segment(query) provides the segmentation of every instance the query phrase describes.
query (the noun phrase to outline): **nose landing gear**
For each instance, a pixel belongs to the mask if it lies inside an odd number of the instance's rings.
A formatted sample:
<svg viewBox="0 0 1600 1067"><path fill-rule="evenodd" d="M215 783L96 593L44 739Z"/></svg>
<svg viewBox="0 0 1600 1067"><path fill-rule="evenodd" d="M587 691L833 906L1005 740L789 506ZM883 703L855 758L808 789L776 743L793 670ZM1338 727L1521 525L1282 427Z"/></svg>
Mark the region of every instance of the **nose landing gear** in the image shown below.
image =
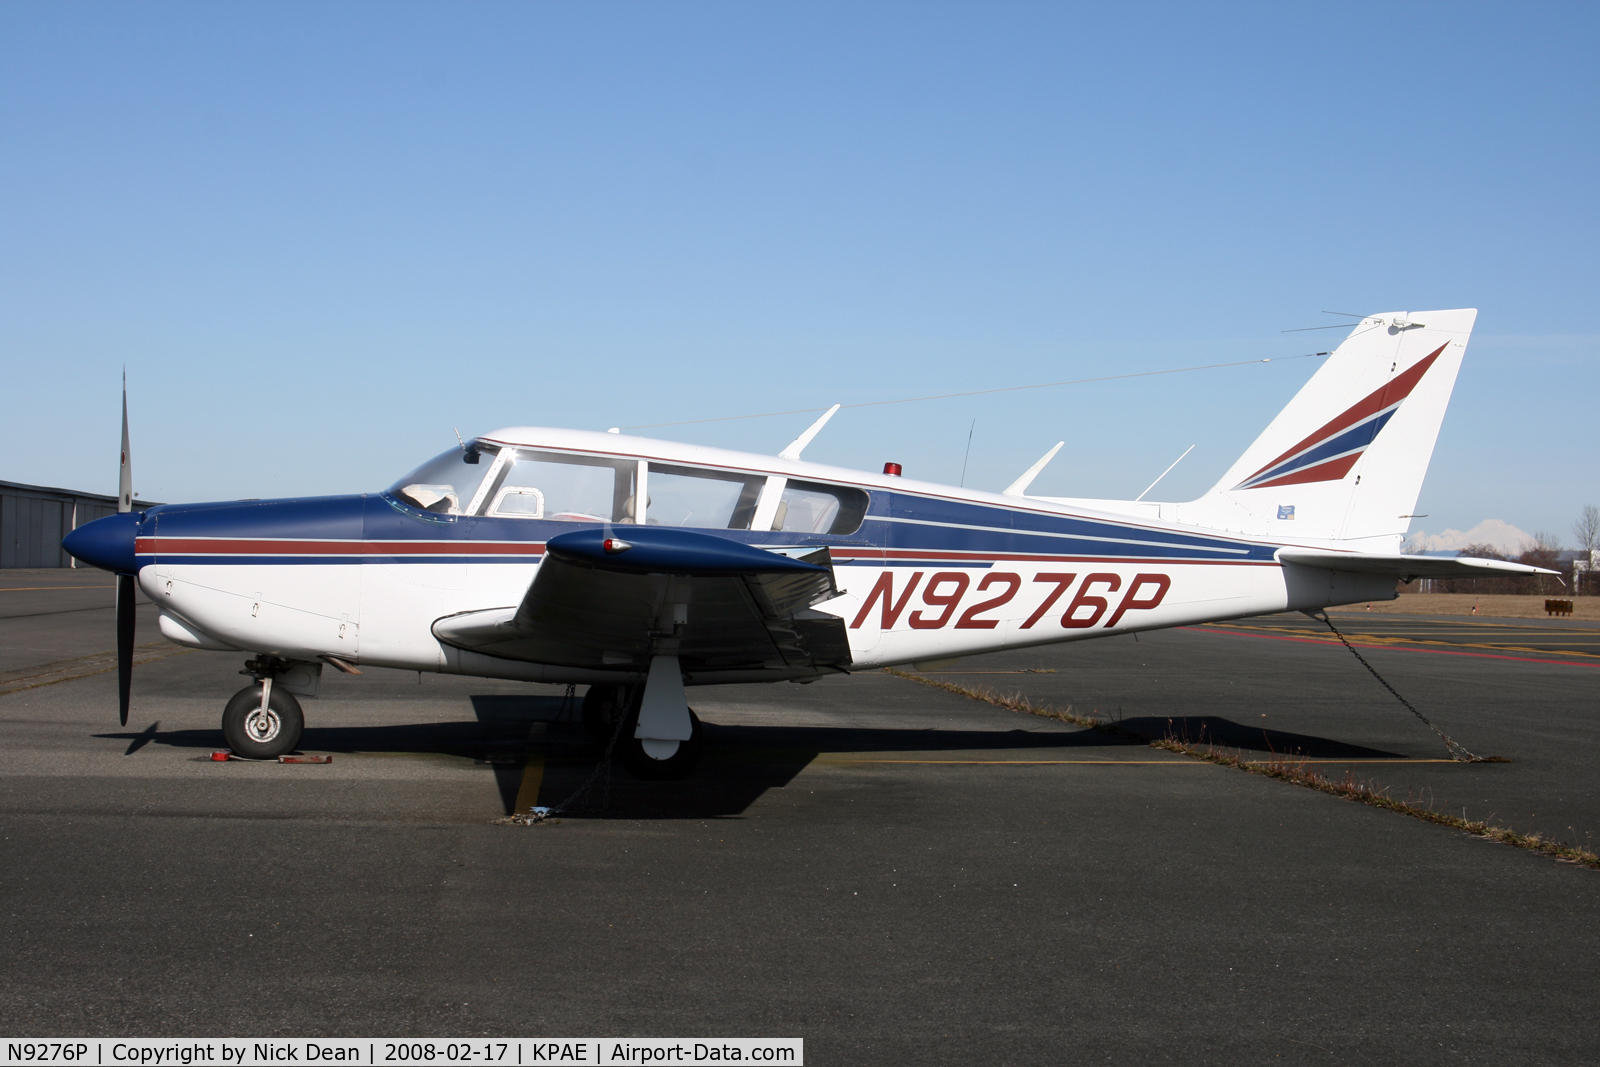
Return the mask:
<svg viewBox="0 0 1600 1067"><path fill-rule="evenodd" d="M229 701L222 716L222 730L228 746L235 754L247 759L271 760L294 751L301 738L304 724L303 712L296 697L283 688L273 686L273 679L287 670L290 665L277 657L264 655L247 662L243 673L255 677L255 683L240 690Z"/></svg>

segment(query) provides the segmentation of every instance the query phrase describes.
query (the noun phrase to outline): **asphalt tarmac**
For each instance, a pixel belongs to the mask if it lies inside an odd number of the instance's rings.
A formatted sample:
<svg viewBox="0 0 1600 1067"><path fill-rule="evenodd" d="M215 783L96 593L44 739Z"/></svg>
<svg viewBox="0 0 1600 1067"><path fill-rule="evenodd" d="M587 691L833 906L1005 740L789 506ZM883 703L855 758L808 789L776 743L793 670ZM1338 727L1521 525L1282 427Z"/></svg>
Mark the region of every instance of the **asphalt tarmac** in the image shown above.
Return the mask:
<svg viewBox="0 0 1600 1067"><path fill-rule="evenodd" d="M560 688L376 671L328 677L308 713L303 751L334 756L328 765L212 763L222 703L241 685L239 656L164 649L143 608L131 724L117 727L109 589L45 587L111 584L92 572L0 572L0 845L0 1030L9 1035L140 1036L803 1036L809 1063L1595 1063L1595 979L1600 976L1600 873L1329 796L875 673L798 685L727 687L691 693L712 746L686 782L646 784L601 776ZM931 677L1113 716L1135 733L1200 736L1247 751L1296 753L1476 817L1587 843L1600 824L1595 784L1597 627L1537 620L1441 620L1345 613L1334 618L1373 665L1421 711L1467 748L1511 763L1439 764L1443 744L1308 619L1281 617L973 658ZM509 811L568 798L590 784L558 824L495 825Z"/></svg>

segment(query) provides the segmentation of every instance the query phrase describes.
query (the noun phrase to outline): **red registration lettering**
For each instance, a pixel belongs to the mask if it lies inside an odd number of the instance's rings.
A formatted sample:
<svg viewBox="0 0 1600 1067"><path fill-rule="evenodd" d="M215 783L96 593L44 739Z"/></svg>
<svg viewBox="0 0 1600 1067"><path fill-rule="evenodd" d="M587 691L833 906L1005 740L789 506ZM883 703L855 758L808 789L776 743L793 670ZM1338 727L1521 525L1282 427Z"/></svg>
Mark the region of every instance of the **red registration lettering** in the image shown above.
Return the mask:
<svg viewBox="0 0 1600 1067"><path fill-rule="evenodd" d="M1134 577L1126 594L1106 624L1107 628L1113 627L1128 610L1153 608L1159 605L1170 587L1171 581L1169 575L1157 573L1141 573ZM1139 590L1145 586L1155 586L1155 592L1150 598L1138 599Z"/></svg>
<svg viewBox="0 0 1600 1067"><path fill-rule="evenodd" d="M1034 582L1053 582L1056 587L1019 628L1025 629L1031 628L1045 615L1070 586L1076 577L1076 573L1041 573L1034 576Z"/></svg>
<svg viewBox="0 0 1600 1067"><path fill-rule="evenodd" d="M1001 607L1013 599L1022 586L1021 578L1016 573L988 573L976 586L976 591L981 592L994 585L1004 584L1008 587L1000 595L979 603L966 610L955 624L955 628L975 628L990 629L998 626L998 620L977 618L979 613Z"/></svg>
<svg viewBox="0 0 1600 1067"><path fill-rule="evenodd" d="M893 570L884 570L849 628L860 628L878 601L882 597L881 628L888 631L894 626L923 576L923 572L914 572L904 592L897 603L893 599Z"/></svg>
<svg viewBox="0 0 1600 1067"><path fill-rule="evenodd" d="M1063 614L1061 620L1061 625L1066 628L1087 628L1095 625L1108 608L1108 601L1102 597L1088 595L1091 585L1103 584L1107 586L1106 593L1114 592L1120 588L1120 578L1117 574L1108 572L1097 572L1086 576L1076 596ZM1075 614L1081 607L1093 607L1092 615L1082 618L1076 618Z"/></svg>
<svg viewBox="0 0 1600 1067"><path fill-rule="evenodd" d="M969 576L963 572L941 572L933 575L924 589L922 600L926 604L945 609L935 618L925 618L922 611L913 612L908 621L912 629L935 629L944 627L954 613L970 582ZM939 586L954 583L954 592L938 593Z"/></svg>

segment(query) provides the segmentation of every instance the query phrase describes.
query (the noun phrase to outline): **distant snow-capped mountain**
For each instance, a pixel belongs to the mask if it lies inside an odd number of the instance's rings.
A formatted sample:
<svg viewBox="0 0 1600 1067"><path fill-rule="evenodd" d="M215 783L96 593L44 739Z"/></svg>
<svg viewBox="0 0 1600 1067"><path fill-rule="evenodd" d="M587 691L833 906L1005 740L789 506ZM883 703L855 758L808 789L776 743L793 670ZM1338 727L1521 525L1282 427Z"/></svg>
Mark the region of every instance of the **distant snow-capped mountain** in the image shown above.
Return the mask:
<svg viewBox="0 0 1600 1067"><path fill-rule="evenodd" d="M1403 545L1403 551L1410 553L1454 552L1468 545L1483 544L1492 546L1502 553L1513 554L1521 552L1524 545L1533 541L1531 535L1503 521L1496 519L1486 519L1464 532L1450 528L1434 536L1419 530L1410 535Z"/></svg>

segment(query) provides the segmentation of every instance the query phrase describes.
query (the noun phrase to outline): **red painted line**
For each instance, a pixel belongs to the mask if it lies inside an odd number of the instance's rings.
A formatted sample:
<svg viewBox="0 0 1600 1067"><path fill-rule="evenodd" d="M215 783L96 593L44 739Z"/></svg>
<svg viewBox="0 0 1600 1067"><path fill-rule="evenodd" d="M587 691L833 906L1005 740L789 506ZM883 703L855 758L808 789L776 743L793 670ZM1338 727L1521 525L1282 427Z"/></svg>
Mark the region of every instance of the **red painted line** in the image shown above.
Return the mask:
<svg viewBox="0 0 1600 1067"><path fill-rule="evenodd" d="M931 550L857 549L842 550L834 548L831 554L837 559L858 559L891 561L906 560L962 560L1003 564L1017 562L1041 562L1122 563L1141 566L1153 564L1182 565L1268 566L1276 567L1281 566L1276 560L1204 559L1193 559L1181 557L1135 556L1101 557L1059 554L1055 555L1035 554L993 554Z"/></svg>
<svg viewBox="0 0 1600 1067"><path fill-rule="evenodd" d="M1579 660L1560 660L1542 659L1477 652L1456 651L1441 649L1419 648L1412 646L1381 644L1369 644L1350 642L1357 647L1378 650L1397 650L1479 658L1490 658L1522 662L1589 667L1600 667L1600 662L1587 662ZM1228 636L1235 636L1324 645L1337 643L1337 638L1320 639L1249 633L1211 628L1202 625L1178 627L1178 629Z"/></svg>
<svg viewBox="0 0 1600 1067"><path fill-rule="evenodd" d="M425 555L542 555L545 551L543 543L517 543L462 541L403 541L381 542L347 541L235 540L163 538L138 538L135 551L140 554L201 555L312 555L316 556Z"/></svg>

